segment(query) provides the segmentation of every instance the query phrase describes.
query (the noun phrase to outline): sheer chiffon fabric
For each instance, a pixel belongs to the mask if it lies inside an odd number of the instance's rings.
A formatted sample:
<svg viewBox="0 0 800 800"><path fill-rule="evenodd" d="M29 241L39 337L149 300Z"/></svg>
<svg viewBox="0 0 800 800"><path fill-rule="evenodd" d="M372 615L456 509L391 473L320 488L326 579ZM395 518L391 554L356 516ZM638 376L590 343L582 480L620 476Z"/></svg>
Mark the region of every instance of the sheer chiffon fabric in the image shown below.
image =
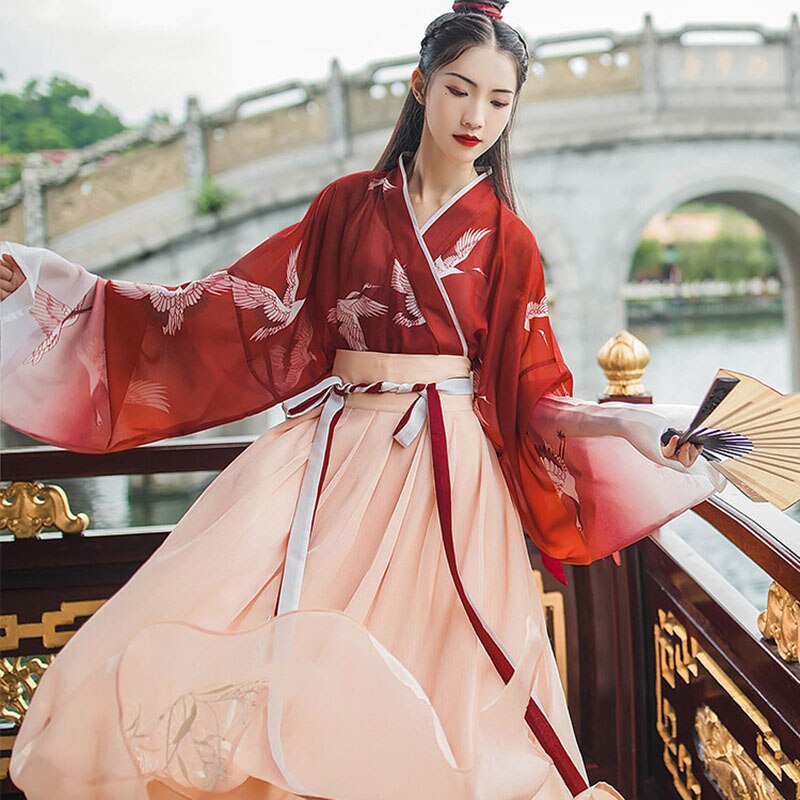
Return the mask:
<svg viewBox="0 0 800 800"><path fill-rule="evenodd" d="M33 800L212 798L255 800L314 797L336 800L443 800L560 800L571 796L552 763L523 723L526 701L532 690L576 765L584 773L517 514L496 459L467 396L442 396L453 485L455 542L461 576L473 600L518 667L513 680L505 686L483 650L459 602L444 557L434 494L429 437L424 432L405 449L392 439L392 431L415 395L349 394L335 434L310 543L299 610L274 617L287 539L320 408L267 430L212 482L150 559L76 633L45 672L17 738L9 767L13 781ZM333 371L348 381L429 381L470 374L466 357L338 351ZM601 782L581 793L581 800L622 797L611 787Z"/></svg>

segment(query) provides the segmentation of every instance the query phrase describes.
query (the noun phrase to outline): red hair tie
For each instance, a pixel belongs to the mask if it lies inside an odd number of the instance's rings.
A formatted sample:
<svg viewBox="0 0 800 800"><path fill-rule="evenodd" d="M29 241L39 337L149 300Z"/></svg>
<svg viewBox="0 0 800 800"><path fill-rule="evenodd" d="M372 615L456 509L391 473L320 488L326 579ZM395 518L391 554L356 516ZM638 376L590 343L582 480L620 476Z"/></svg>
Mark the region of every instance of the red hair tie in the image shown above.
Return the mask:
<svg viewBox="0 0 800 800"><path fill-rule="evenodd" d="M454 2L452 9L454 12L463 11L467 13L471 12L478 13L482 13L488 16L500 19L502 18L501 12L494 6L478 2L471 2L467 0Z"/></svg>

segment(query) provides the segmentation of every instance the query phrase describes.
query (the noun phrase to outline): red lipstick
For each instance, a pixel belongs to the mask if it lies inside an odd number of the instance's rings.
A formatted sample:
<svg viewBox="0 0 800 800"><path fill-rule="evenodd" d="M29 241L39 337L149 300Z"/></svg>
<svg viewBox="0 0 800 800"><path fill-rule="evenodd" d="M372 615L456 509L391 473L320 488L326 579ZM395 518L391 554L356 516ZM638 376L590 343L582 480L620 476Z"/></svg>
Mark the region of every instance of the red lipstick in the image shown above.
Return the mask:
<svg viewBox="0 0 800 800"><path fill-rule="evenodd" d="M480 143L481 140L475 137L466 135L453 135L453 139L454 138L460 143L466 146L471 147L475 146Z"/></svg>

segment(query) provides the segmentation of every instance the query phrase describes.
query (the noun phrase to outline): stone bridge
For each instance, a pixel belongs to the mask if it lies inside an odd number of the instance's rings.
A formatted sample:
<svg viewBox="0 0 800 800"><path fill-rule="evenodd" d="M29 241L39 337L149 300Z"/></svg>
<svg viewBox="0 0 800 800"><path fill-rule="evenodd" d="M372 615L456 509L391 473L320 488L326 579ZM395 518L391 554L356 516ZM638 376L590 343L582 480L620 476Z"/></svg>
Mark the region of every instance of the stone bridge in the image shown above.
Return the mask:
<svg viewBox="0 0 800 800"><path fill-rule="evenodd" d="M597 392L597 346L627 323L622 293L643 228L655 213L694 199L723 201L748 213L764 226L779 256L785 290L794 389L800 389L800 27L794 14L785 30L748 25L687 25L672 31L657 30L648 15L640 32L622 35L606 29L557 38L528 38L531 64L512 137L516 186L523 216L536 234L547 265L555 328L566 357L576 375L576 393L587 398ZM46 165L38 154L28 157L20 183L10 188L0 203L0 238L46 245L100 274L175 284L225 266L275 231L299 219L316 191L339 175L373 167L397 119L416 57L373 62L357 73L344 74L334 59L329 76L317 82L292 81L234 98L225 108L207 114L189 97L184 122L129 131L75 153L58 166ZM195 211L195 199L207 179L235 196L220 212L201 215Z"/></svg>

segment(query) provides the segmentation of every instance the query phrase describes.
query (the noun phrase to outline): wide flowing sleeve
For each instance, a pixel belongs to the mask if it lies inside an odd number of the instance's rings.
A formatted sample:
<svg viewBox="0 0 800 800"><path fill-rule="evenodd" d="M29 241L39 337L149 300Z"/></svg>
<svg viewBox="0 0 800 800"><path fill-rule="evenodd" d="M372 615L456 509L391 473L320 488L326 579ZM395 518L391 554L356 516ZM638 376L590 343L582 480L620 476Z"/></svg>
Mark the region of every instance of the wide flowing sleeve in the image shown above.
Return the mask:
<svg viewBox="0 0 800 800"><path fill-rule="evenodd" d="M27 280L0 304L2 335L0 342L0 420L38 440L81 452L109 452L212 427L264 410L309 387L330 371L334 350L324 316L326 280L319 276L334 274L341 223L335 218L335 181L316 195L302 219L266 239L231 265L204 278L173 286L105 279L47 249L2 241L0 251L13 255Z"/></svg>
<svg viewBox="0 0 800 800"><path fill-rule="evenodd" d="M498 457L525 530L540 552L544 566L560 581L567 583L561 563L589 564L645 537L662 525L725 486L725 479L700 457L690 469L662 455L659 438L667 427L685 428L692 416L690 406L646 406L616 402L600 404L573 397L573 376L562 355L551 324L541 258L535 237L526 227L516 226L505 233L504 285L498 288L498 307L493 309L495 352L489 351L482 370L494 374L494 381L486 380L485 397L493 391L497 418L488 420L499 444Z"/></svg>
<svg viewBox="0 0 800 800"><path fill-rule="evenodd" d="M550 556L570 563L587 564L609 555L618 559L618 551L650 534L669 521L725 487L727 479L700 456L690 468L665 457L661 451L660 436L669 426L682 430L688 426L696 410L692 406L661 404L646 405L621 402L594 403L576 398L546 394L534 407L528 421L525 447L534 451L551 481L572 525L581 536L581 541L561 542L549 532L544 544Z"/></svg>

